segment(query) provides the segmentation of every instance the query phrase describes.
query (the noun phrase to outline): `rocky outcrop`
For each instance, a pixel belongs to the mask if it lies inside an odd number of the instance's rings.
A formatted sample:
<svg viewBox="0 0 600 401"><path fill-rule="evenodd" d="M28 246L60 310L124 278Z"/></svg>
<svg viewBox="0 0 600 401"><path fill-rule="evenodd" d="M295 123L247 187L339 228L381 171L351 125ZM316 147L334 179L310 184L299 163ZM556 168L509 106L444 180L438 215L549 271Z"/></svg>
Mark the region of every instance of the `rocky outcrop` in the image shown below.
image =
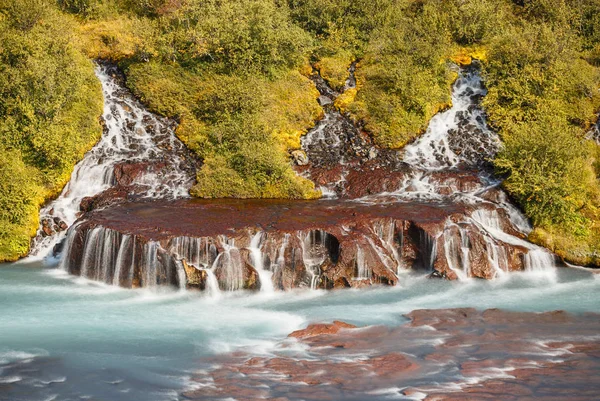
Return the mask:
<svg viewBox="0 0 600 401"><path fill-rule="evenodd" d="M271 399L286 401L307 399L314 400L414 399L441 400L596 400L600 395L600 345L597 340L600 318L598 314L573 315L560 311L541 313L508 312L496 309L481 311L470 308L459 309L417 310L407 315L410 323L393 328L378 326L357 328L347 323L315 324L290 334L302 344L301 351L287 340L278 345L270 355L256 355L251 348L203 361L208 367L194 377L199 389L186 392L182 395L189 400L214 400L230 397L240 400Z"/></svg>
<svg viewBox="0 0 600 401"><path fill-rule="evenodd" d="M489 206L435 205L424 203L392 203L372 204L336 201L300 202L296 201L230 200L210 201L180 200L174 201L131 202L88 212L83 220L70 230L62 265L70 273L126 287L151 286L163 284L205 290L212 285L221 291L258 290L269 280L275 289L312 288L327 289L357 287L376 284L396 285L400 271L411 269L452 279L471 277L490 278L508 271L527 269L531 245L515 236L508 235L512 223L504 210ZM496 238L483 228L486 224L505 228L506 238Z"/></svg>

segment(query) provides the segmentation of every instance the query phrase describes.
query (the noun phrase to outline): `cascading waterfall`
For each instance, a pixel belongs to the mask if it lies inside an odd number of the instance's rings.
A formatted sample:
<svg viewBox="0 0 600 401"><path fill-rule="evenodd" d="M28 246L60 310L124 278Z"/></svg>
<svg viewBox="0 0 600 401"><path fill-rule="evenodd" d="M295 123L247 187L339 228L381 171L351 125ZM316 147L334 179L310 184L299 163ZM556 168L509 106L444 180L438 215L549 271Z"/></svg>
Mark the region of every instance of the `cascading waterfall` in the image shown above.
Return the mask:
<svg viewBox="0 0 600 401"><path fill-rule="evenodd" d="M486 243L487 256L490 263L495 272L495 277L503 276L508 270L508 260L505 249L501 247L497 246L491 238L485 235L484 239Z"/></svg>
<svg viewBox="0 0 600 401"><path fill-rule="evenodd" d="M214 298L218 298L219 297L221 293L218 281L212 269L205 269L205 271L207 275L206 286L206 290L208 293L208 295Z"/></svg>
<svg viewBox="0 0 600 401"><path fill-rule="evenodd" d="M357 271L356 278L358 280L370 280L372 273L365 260L362 248L357 245L356 254L357 254L356 259L356 267Z"/></svg>
<svg viewBox="0 0 600 401"><path fill-rule="evenodd" d="M251 240L249 250L250 250L252 263L259 276L260 286L260 291L266 293L272 293L275 291L272 279L273 272L265 267L264 258L260 247L264 233L260 232L260 231L253 235Z"/></svg>
<svg viewBox="0 0 600 401"><path fill-rule="evenodd" d="M126 288L145 287L153 288L160 285L169 285L180 288L185 288L186 278L181 262L163 249L160 243L155 241L149 241L143 244L137 244L134 236L120 233L114 230L99 226L85 231L84 235L70 234L65 245L64 256L59 267L70 273L108 284L118 285ZM78 228L74 226L69 230L74 232ZM74 250L81 249L80 253ZM72 257L79 254L78 258Z"/></svg>
<svg viewBox="0 0 600 401"><path fill-rule="evenodd" d="M82 249L80 261L65 256L60 265L69 272L107 283L127 287L170 285L185 289L189 274L198 276L190 286L204 289L216 297L224 290L259 289L267 294L292 285L314 289L336 285L338 278L331 273L340 255L340 241L351 233L357 240L345 248L344 268L354 272L354 279L393 283L404 268L416 267L431 271L444 265L444 257L449 269L460 279L472 277L477 265L493 270L493 276L501 275L515 265L514 254L507 254L506 243L524 249L522 260L526 270L536 271L551 268L554 264L553 255L521 238L532 229L526 219L509 201L503 192L497 191L493 197L483 194L500 183L484 173L466 185L452 174L482 170L498 149L498 137L485 126L485 116L478 103L485 91L476 70L462 70L454 88L452 108L434 117L426 133L404 151L404 167L410 171L397 191L361 199L364 203L394 197L400 202L443 202L468 205L468 211L461 221L455 215L440 232L440 227L413 226L411 222L382 218L367 225L345 228L334 236L323 230L307 229L273 235L251 228L245 234L238 230L232 239L224 236L194 238L189 236L167 237L154 241L90 224L81 239L75 236L75 224L70 228L64 254L69 255L71 249ZM162 163L174 158L165 149L179 146L173 135L170 123L151 115L120 89L118 84L102 66L98 71L105 93L105 118L107 127L101 141L78 165L67 190L55 201L57 205L69 202L73 219L77 217L75 209L84 195L83 184L88 180L98 180L97 191L110 187L117 178L113 174L115 165L122 162L157 160ZM186 170L177 170L181 160L174 160L168 166L175 168L173 175L150 170L134 179L134 185L140 197L174 198L187 196L187 189L193 179ZM304 145L327 149L330 145L343 146L350 140L332 134L327 127L338 112L329 107L325 120L303 139ZM344 170L335 186L341 185L349 171ZM332 155L344 164L343 152ZM363 285L348 278L348 286ZM488 254L478 260L482 248ZM409 245L404 251L404 234ZM58 205L53 213L61 213Z"/></svg>
<svg viewBox="0 0 600 401"><path fill-rule="evenodd" d="M118 81L114 68L104 65L97 65L96 74L101 83L104 97L104 131L99 141L75 167L70 180L58 197L40 210L41 225L37 236L33 241L30 256L42 259L49 254L55 245L64 238L64 232L59 228L52 231L47 226L71 226L79 217L81 201L85 198L94 196L115 185L114 168L121 163L139 163L143 166L142 173L137 175L130 184L131 192L141 198L177 198L188 197L188 191L195 179L195 173L187 155L185 147L174 135L174 124L147 111Z"/></svg>
<svg viewBox="0 0 600 401"><path fill-rule="evenodd" d="M342 167L338 180L319 186L324 198L333 199L337 198L344 193L344 184L348 173L346 156L349 150L353 148L352 144L356 141L364 142L364 138L360 137L359 131L348 118L341 113L334 105L335 100L340 96L339 92L331 88L319 74L315 73L312 78L321 94L319 101L325 112L324 118L318 122L316 126L301 138L302 147L306 152L309 162L318 164L324 160ZM347 90L356 87L356 81L354 74L356 66L353 62L348 71L349 75L343 88L342 93Z"/></svg>
<svg viewBox="0 0 600 401"><path fill-rule="evenodd" d="M460 232L460 227L452 221L447 221L443 233L445 258L447 262L449 269L455 273L459 279L464 280L468 278L468 269L466 269L466 264L464 259L465 253L463 252L462 235L456 235L456 231Z"/></svg>
<svg viewBox="0 0 600 401"><path fill-rule="evenodd" d="M239 249L235 245L235 240L222 236L220 240L223 250L216 259L211 270L214 272L221 270L221 279L226 291L234 291L242 289L244 284L243 264Z"/></svg>
<svg viewBox="0 0 600 401"><path fill-rule="evenodd" d="M418 169L425 170L434 170L481 166L494 157L500 145L499 137L487 127L483 110L478 105L480 100L487 92L483 85L481 78L476 69L461 69L453 88L452 99L452 107L448 110L433 116L425 133L414 143L404 147L404 161Z"/></svg>
<svg viewBox="0 0 600 401"><path fill-rule="evenodd" d="M307 270L311 277L310 286L311 289L316 289L318 285L320 276L321 274L320 267L327 257L326 238L327 234L322 230L312 230L309 232L304 234L301 239L302 249L302 258Z"/></svg>
<svg viewBox="0 0 600 401"><path fill-rule="evenodd" d="M454 85L451 108L433 117L425 134L404 149L403 161L409 165L411 170L398 191L392 194L400 201L425 200L435 202L462 202L472 205L482 205L472 213L472 219L482 230L488 234L485 238L488 257L497 275L503 274L507 269L508 263L505 250L496 244L497 240L529 249L525 262L526 270L553 269L555 265L553 256L549 252L503 230L497 210L489 210L489 206L501 209L505 211L515 231L527 235L531 230L531 226L525 217L507 198L505 192L499 192L498 199L491 201L480 196L488 189L498 185L500 181L493 179L490 173L486 173L486 166L495 155L500 147L500 141L497 135L487 127L485 113L479 104L483 96L487 93L477 69L469 68L459 70L459 76ZM452 235L458 235L460 244L445 231L444 237L446 258L451 269L455 271L460 279L469 276L470 245L465 230L458 226L458 231ZM483 168L483 172L479 173L480 183L463 188L450 178L437 178L436 174L445 171L457 172ZM456 255L457 250L461 256Z"/></svg>
<svg viewBox="0 0 600 401"><path fill-rule="evenodd" d="M127 253L131 248L135 248L135 237L128 235L123 235L117 256L115 267L115 271L112 284L118 286L120 283L120 278L122 273L127 267L125 266ZM134 259L131 264L135 263Z"/></svg>
<svg viewBox="0 0 600 401"><path fill-rule="evenodd" d="M383 246L393 257L393 261L389 261L386 265L395 265L395 268L390 268L398 275L401 271L402 267L401 256L398 249L402 249L403 243L402 233L400 236L398 244L396 244L395 237L396 228L394 223L380 222L374 226L374 231L380 240ZM372 247L377 247L372 242L371 242Z"/></svg>
<svg viewBox="0 0 600 401"><path fill-rule="evenodd" d="M544 272L548 270L548 267L551 267L555 265L555 261L554 256L544 249L542 248L537 248L529 251L525 257L524 263L525 263L526 270L536 272Z"/></svg>

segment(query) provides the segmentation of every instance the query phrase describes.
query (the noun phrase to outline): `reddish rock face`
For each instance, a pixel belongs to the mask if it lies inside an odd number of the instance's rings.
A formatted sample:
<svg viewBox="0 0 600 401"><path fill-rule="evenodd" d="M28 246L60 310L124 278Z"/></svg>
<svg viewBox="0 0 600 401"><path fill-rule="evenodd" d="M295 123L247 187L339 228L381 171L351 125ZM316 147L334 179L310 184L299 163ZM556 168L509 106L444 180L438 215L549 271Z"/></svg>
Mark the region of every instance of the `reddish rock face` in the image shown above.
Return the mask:
<svg viewBox="0 0 600 401"><path fill-rule="evenodd" d="M270 356L255 356L251 349L201 361L206 368L193 379L201 389L183 393L187 400L213 400L231 397L241 401L259 399L298 400L355 400L412 397L429 400L597 400L600 396L600 344L596 338L600 327L600 314L571 315L565 312L531 313L510 312L493 309L482 312L471 308L461 309L419 310L409 313L410 323L394 328L378 326L360 328L341 322L311 325L290 335L294 340L284 340ZM296 351L295 340L303 344L302 351Z"/></svg>
<svg viewBox="0 0 600 401"><path fill-rule="evenodd" d="M168 163L165 161L143 162L138 161L134 162L124 162L114 165L114 173L115 185L127 187L134 184L139 179L145 175L151 173L158 173L169 167Z"/></svg>
<svg viewBox="0 0 600 401"><path fill-rule="evenodd" d="M412 203L367 204L347 201L302 201L230 200L208 201L193 200L138 202L129 202L97 210L95 205L105 198L97 197L82 223L73 229L77 234L66 245L65 267L73 273L127 286L144 285L144 281L114 279L114 273L136 278L135 269L142 276L147 275L147 267L154 269L146 252L158 250L163 257L157 263L170 277L179 274L181 260L197 269L212 270L222 290L260 289L259 270L271 271L274 289L311 288L357 288L373 284L396 285L400 270L416 269L450 279L465 275L472 277L493 278L500 271L522 270L528 249L490 236L475 220L464 217L482 209L463 205ZM112 242L99 245L104 251L94 256L104 272L99 274L96 267L80 268L95 250L91 244L108 235ZM190 287L203 289L207 286L195 276L186 279ZM489 213L496 213L499 225L509 218L491 207ZM259 252L261 266L255 266L253 252ZM118 186L110 190L120 194Z"/></svg>
<svg viewBox="0 0 600 401"><path fill-rule="evenodd" d="M328 334L335 334L342 329L347 329L356 328L356 326L343 322L339 321L335 321L331 324L311 324L305 329L292 332L289 336L294 338L303 339L319 335Z"/></svg>

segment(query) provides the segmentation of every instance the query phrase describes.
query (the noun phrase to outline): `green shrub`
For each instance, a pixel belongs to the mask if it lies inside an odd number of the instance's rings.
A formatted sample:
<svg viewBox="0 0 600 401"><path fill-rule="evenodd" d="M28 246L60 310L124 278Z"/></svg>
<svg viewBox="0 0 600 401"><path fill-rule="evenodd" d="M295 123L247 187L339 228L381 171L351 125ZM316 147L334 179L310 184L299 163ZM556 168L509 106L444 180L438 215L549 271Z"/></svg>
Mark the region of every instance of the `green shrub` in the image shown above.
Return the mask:
<svg viewBox="0 0 600 401"><path fill-rule="evenodd" d="M28 1L2 3L0 22L0 142L4 158L0 164L0 227L0 261L12 260L25 254L29 246L29 237L34 234L37 227L39 207L45 199L56 194L67 181L74 165L99 137L101 130L98 119L102 111L102 97L99 83L94 75L92 63L78 52L70 42L72 25L43 1ZM24 24L23 14L37 16Z"/></svg>

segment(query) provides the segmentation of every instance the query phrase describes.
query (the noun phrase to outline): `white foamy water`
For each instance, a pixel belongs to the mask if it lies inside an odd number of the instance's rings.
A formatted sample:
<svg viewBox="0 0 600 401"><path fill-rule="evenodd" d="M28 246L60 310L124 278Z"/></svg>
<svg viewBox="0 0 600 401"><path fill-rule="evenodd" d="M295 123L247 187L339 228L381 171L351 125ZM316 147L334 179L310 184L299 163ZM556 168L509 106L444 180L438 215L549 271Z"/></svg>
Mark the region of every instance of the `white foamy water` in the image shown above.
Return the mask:
<svg viewBox="0 0 600 401"><path fill-rule="evenodd" d="M478 71L461 69L453 88L451 108L434 116L431 120L426 132L413 143L404 148L404 161L418 169L432 170L457 168L463 166L470 166L474 167L494 157L500 145L499 137L487 127L483 110L478 105L479 99L487 94Z"/></svg>
<svg viewBox="0 0 600 401"><path fill-rule="evenodd" d="M260 283L260 291L271 295L275 290L272 279L273 273L270 269L266 268L263 255L261 249L262 236L266 234L259 231L252 237L250 245L251 258L254 267L258 274Z"/></svg>
<svg viewBox="0 0 600 401"><path fill-rule="evenodd" d="M177 198L188 197L188 191L195 179L194 174L186 165L186 161L181 155L185 147L174 135L174 124L149 112L126 90L119 84L118 79L111 75L111 67L96 66L96 74L101 83L104 97L104 108L103 117L105 128L99 141L74 168L71 178L57 199L50 202L40 211L41 220L47 219L64 221L69 227L77 220L80 210L80 203L84 198L94 196L115 185L114 167L120 163L147 163L144 172L136 177L131 184L136 187L131 194L144 198ZM30 256L43 259L64 236L64 232L44 237L40 228L38 235L34 240Z"/></svg>

